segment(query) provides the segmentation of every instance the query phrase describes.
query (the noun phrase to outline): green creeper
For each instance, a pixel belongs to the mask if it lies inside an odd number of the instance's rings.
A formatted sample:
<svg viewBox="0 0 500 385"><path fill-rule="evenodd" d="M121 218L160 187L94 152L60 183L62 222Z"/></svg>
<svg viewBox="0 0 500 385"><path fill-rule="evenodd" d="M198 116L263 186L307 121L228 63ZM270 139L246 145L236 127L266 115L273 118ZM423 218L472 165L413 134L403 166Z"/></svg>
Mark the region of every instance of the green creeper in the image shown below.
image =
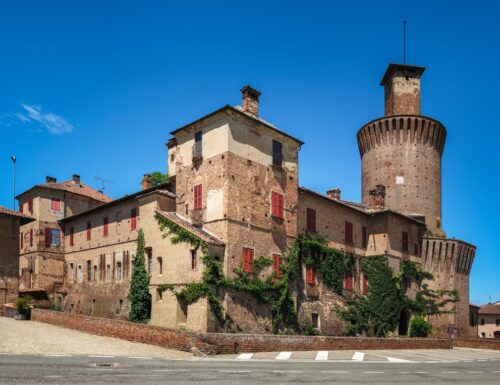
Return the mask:
<svg viewBox="0 0 500 385"><path fill-rule="evenodd" d="M133 322L143 323L147 323L150 318L151 310L151 296L149 292L149 286L150 276L147 272L145 267L144 252L144 234L142 229L139 228L137 240L137 250L135 258L133 262L133 268L130 286L129 298L131 305L131 309L129 313L129 320Z"/></svg>

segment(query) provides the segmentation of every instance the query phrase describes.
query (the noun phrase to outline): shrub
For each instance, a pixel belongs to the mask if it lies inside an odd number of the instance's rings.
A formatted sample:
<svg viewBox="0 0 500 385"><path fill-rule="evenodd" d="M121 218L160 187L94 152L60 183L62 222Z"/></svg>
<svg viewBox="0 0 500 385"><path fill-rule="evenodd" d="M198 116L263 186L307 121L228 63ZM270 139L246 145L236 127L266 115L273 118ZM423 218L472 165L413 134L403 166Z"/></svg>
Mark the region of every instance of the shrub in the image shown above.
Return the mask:
<svg viewBox="0 0 500 385"><path fill-rule="evenodd" d="M21 314L28 315L30 310L29 301L30 303L30 298L28 297L21 297L17 298L14 304L15 307L18 313Z"/></svg>
<svg viewBox="0 0 500 385"><path fill-rule="evenodd" d="M150 319L151 305L151 296L149 292L149 285L150 277L145 268L144 249L144 234L142 229L139 229L137 240L137 250L133 265L132 277L131 278L129 298L131 306L131 309L129 315L129 320L133 322L146 323Z"/></svg>
<svg viewBox="0 0 500 385"><path fill-rule="evenodd" d="M431 331L432 328L430 324L425 320L423 316L415 316L411 318L409 329L409 336L412 337L427 337Z"/></svg>

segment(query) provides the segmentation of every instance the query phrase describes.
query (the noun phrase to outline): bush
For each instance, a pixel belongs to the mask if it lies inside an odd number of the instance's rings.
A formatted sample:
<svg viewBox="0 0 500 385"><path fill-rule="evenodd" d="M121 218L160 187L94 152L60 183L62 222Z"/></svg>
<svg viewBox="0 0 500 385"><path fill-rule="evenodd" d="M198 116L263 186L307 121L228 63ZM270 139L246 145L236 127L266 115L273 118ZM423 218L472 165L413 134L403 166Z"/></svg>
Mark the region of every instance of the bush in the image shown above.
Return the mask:
<svg viewBox="0 0 500 385"><path fill-rule="evenodd" d="M30 311L30 305L29 307L30 298L28 297L21 297L17 298L14 304L15 307L18 313L21 314L28 315Z"/></svg>
<svg viewBox="0 0 500 385"><path fill-rule="evenodd" d="M412 337L427 337L431 331L432 328L430 324L425 320L423 316L415 316L411 318L409 329L409 336Z"/></svg>
<svg viewBox="0 0 500 385"><path fill-rule="evenodd" d="M147 323L150 317L151 307L151 296L149 292L149 286L150 276L146 270L145 266L144 251L144 234L142 229L139 228L137 240L137 250L133 265L129 296L131 307L129 314L129 320L133 322L143 323Z"/></svg>

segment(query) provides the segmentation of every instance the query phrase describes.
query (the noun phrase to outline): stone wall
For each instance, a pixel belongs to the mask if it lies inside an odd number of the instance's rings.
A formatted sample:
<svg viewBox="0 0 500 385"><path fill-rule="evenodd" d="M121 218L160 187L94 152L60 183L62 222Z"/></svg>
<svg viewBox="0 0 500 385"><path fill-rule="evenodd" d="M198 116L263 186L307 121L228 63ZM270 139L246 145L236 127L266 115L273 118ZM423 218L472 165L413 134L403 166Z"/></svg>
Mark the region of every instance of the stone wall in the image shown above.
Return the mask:
<svg viewBox="0 0 500 385"><path fill-rule="evenodd" d="M19 218L11 216L0 215L0 301L0 308L3 308L3 304L11 302L18 296L19 251Z"/></svg>

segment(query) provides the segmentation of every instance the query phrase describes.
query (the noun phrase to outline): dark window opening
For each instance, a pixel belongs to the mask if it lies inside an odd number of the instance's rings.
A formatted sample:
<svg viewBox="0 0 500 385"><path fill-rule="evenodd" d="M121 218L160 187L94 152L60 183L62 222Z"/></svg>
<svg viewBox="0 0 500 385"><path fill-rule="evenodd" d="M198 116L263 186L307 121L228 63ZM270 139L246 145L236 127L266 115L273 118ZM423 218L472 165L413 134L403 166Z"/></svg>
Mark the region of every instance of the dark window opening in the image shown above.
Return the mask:
<svg viewBox="0 0 500 385"><path fill-rule="evenodd" d="M273 139L272 149L273 153L273 166L282 167L283 160L282 147L282 143L278 141Z"/></svg>

